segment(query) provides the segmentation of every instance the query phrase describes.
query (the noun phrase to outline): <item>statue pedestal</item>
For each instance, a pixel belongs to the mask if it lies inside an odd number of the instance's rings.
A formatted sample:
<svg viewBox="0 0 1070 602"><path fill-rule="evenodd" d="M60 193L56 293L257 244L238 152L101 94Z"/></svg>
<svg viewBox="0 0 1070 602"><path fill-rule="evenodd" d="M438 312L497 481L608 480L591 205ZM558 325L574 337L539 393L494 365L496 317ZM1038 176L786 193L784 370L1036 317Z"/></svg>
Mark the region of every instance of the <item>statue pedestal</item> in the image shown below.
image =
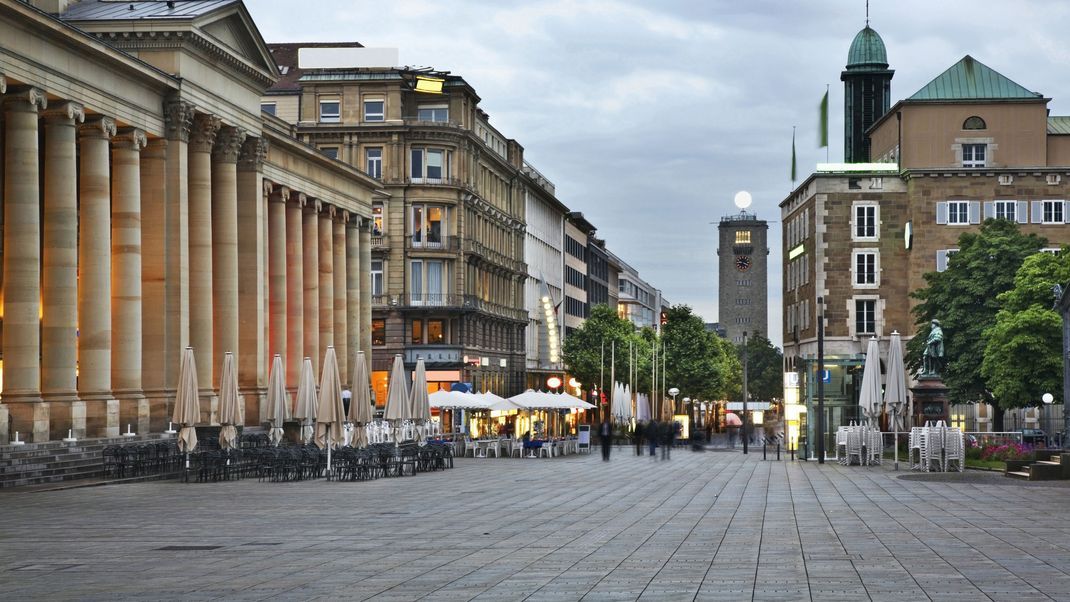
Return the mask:
<svg viewBox="0 0 1070 602"><path fill-rule="evenodd" d="M920 426L927 421L934 421L942 420L950 426L949 407L947 396L948 390L939 376L926 375L918 378L918 384L910 389L913 395L914 424Z"/></svg>

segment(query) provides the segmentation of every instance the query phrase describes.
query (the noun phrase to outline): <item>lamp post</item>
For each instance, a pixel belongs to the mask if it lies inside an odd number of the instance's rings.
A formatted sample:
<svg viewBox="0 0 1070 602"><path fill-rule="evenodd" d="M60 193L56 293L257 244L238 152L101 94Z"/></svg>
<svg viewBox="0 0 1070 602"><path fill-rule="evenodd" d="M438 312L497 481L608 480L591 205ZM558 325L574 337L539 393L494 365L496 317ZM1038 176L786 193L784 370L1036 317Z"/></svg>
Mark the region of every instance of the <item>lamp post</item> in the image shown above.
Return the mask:
<svg viewBox="0 0 1070 602"><path fill-rule="evenodd" d="M690 439L690 434L693 429L694 422L693 417L693 407L691 404L692 401L690 397L683 398L683 402L685 405L688 416L689 425L688 426L688 435Z"/></svg>
<svg viewBox="0 0 1070 602"><path fill-rule="evenodd" d="M1054 396L1050 393L1044 393L1042 396L1042 400L1045 405L1044 416L1044 427L1046 438L1051 438L1051 406L1054 400ZM1047 445L1047 440L1044 444Z"/></svg>
<svg viewBox="0 0 1070 602"><path fill-rule="evenodd" d="M677 387L673 387L668 390L669 395L673 398L673 403L672 410L674 414L676 411L676 398L680 391Z"/></svg>
<svg viewBox="0 0 1070 602"><path fill-rule="evenodd" d="M748 396L748 361L747 338L747 331L742 332L743 339L742 348L742 379L743 411L742 428L743 450L744 455L748 455L748 433L747 429L748 413L748 408L747 404Z"/></svg>
<svg viewBox="0 0 1070 602"><path fill-rule="evenodd" d="M819 464L823 464L825 460L825 424L824 401L824 322L825 310L823 297L818 296L817 301L819 312L817 328L818 340L818 353L817 379L818 389L817 446L818 460Z"/></svg>

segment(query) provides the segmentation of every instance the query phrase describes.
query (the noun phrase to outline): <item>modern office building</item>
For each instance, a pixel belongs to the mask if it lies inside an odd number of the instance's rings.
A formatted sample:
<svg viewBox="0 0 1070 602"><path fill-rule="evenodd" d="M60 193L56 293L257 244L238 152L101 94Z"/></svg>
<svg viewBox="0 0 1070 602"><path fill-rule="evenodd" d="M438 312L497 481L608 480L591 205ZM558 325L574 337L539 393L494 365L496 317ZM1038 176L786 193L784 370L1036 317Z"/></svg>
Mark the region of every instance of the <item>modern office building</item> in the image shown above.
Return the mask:
<svg viewBox="0 0 1070 602"><path fill-rule="evenodd" d="M564 306L564 232L568 208L556 198L554 184L528 163L523 168L526 225L525 236L525 256L528 270L524 292L525 304L528 315L528 325L526 331L526 356L527 388L546 388L545 381L552 376L564 377L562 351L564 332L563 314Z"/></svg>
<svg viewBox="0 0 1070 602"><path fill-rule="evenodd" d="M284 79L261 98L264 107L292 120L297 135L326 154L363 170L382 182L388 196L375 203L372 264L373 316L371 327L375 357L372 380L380 404L384 403L388 369L394 354L401 354L410 369L421 357L427 365L430 384L445 387L461 382L506 396L522 391L526 366L525 334L530 318L523 289L530 273L524 259L526 194L540 177L524 163L523 148L493 127L474 89L459 75L398 68L396 51L363 48L353 44L273 44L268 45Z"/></svg>
<svg viewBox="0 0 1070 602"><path fill-rule="evenodd" d="M649 327L657 331L660 327L662 302L661 297L661 292L639 276L638 270L618 258L620 269L618 276L618 303L617 307L619 316L630 321L638 328Z"/></svg>
<svg viewBox="0 0 1070 602"><path fill-rule="evenodd" d="M755 214L743 210L739 213L722 217L718 227L718 271L719 323L724 327L728 339L737 344L743 342L743 334L768 336L768 246L767 242L768 226L764 220L759 220Z"/></svg>
<svg viewBox="0 0 1070 602"><path fill-rule="evenodd" d="M812 426L816 385L817 325L824 301L827 423L830 429L857 417L857 400L867 339L877 336L884 354L888 335L897 330L907 342L915 333L911 293L925 286L924 273L945 270L962 233L976 231L985 218L1007 219L1019 223L1024 232L1045 236L1053 248L1070 242L1070 131L1070 118L1047 115L1049 98L1025 88L968 55L908 97L898 102L867 131L877 163L821 165L780 204L782 221L784 354L787 372L798 374L798 396L808 407ZM985 431L992 416L983 404L972 410L975 427Z"/></svg>
<svg viewBox="0 0 1070 602"><path fill-rule="evenodd" d="M350 353L371 350L367 327L372 310L361 279L367 272L372 201L382 186L376 180L301 143L287 124L261 113L261 97L279 76L276 64L244 5L238 0L202 2L0 1L0 71L3 215L2 389L0 393L0 445L18 430L24 440L117 436L128 425L139 434L166 429L175 395L181 353L192 346L201 393L201 423L218 425L217 386L225 353L235 354L247 425L259 425L270 359L277 352L285 358L291 389L302 357L322 358L327 344L335 345L344 379ZM316 298L321 312L301 303L301 291Z"/></svg>
<svg viewBox="0 0 1070 602"><path fill-rule="evenodd" d="M564 316L565 338L576 329L580 328L589 314L587 275L589 270L588 257L588 238L595 231L595 227L579 212L569 212L564 227Z"/></svg>

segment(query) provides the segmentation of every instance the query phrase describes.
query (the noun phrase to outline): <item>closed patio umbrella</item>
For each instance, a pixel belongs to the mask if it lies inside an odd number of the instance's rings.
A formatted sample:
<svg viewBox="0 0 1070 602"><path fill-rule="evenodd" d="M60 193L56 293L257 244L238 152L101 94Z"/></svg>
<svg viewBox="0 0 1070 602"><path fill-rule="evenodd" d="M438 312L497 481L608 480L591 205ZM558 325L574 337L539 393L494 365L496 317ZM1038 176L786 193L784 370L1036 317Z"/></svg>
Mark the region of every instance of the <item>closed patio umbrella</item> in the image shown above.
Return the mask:
<svg viewBox="0 0 1070 602"><path fill-rule="evenodd" d="M302 442L306 444L311 440L313 433L312 424L316 421L317 399L316 387L311 359L305 356L298 385L295 409L292 416L301 423L301 434Z"/></svg>
<svg viewBox="0 0 1070 602"><path fill-rule="evenodd" d="M360 351L355 354L350 373L352 382L351 386L353 394L350 405L349 414L349 420L355 424L354 434L352 443L353 447L364 447L368 445L366 425L373 421L373 412L371 402L371 391L370 378L364 353Z"/></svg>
<svg viewBox="0 0 1070 602"><path fill-rule="evenodd" d="M318 448L328 450L327 469L328 479L331 479L331 453L333 448L344 443L344 435L342 427L345 415L342 399L342 391L335 348L328 345L321 370L318 404L316 415L315 442Z"/></svg>
<svg viewBox="0 0 1070 602"><path fill-rule="evenodd" d="M868 423L872 426L876 426L878 416L881 403L881 378L878 340L874 337L869 340L866 356L859 399L859 405Z"/></svg>
<svg viewBox="0 0 1070 602"><path fill-rule="evenodd" d="M186 454L185 469L189 470L189 454L197 447L197 440L195 425L200 419L200 415L197 378L193 351L192 347L186 347L181 358L175 406L172 418L173 422L180 425L180 430L177 441L179 451Z"/></svg>
<svg viewBox="0 0 1070 602"><path fill-rule="evenodd" d="M410 412L412 420L419 424L419 428L423 430L425 435L431 420L431 414L428 396L426 374L424 361L422 358L417 360L413 381L413 385L410 394Z"/></svg>
<svg viewBox="0 0 1070 602"><path fill-rule="evenodd" d="M895 435L894 456L894 466L898 471L898 433L906 427L903 421L906 409L906 382L901 340L900 335L897 331L893 331L890 338L887 365L887 379L884 395L884 402L887 407Z"/></svg>
<svg viewBox="0 0 1070 602"><path fill-rule="evenodd" d="M742 421L738 415L734 413L727 413L725 416L725 425L731 427L742 427Z"/></svg>
<svg viewBox="0 0 1070 602"><path fill-rule="evenodd" d="M400 353L394 357L388 387L388 395L383 418L391 422L394 427L395 431L399 431L401 421L410 419L408 385L403 362Z"/></svg>
<svg viewBox="0 0 1070 602"><path fill-rule="evenodd" d="M267 402L268 420L271 424L269 439L277 447L283 438L283 423L291 418L290 406L286 403L285 376L282 359L279 354L275 354L272 361L271 371L268 379Z"/></svg>
<svg viewBox="0 0 1070 602"><path fill-rule="evenodd" d="M225 352L220 381L219 400L220 414L219 419L222 426L219 439L221 449L228 450L238 447L238 434L236 426L243 422L241 405L238 396L238 387L234 356L232 352Z"/></svg>

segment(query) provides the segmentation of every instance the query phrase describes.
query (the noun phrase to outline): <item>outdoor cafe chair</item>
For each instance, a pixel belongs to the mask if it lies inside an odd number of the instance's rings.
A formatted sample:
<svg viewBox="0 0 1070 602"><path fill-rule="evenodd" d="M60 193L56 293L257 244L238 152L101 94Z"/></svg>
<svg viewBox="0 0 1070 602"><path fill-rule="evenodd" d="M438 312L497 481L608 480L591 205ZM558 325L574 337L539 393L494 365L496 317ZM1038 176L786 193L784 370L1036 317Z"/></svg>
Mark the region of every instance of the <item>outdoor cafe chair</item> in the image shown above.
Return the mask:
<svg viewBox="0 0 1070 602"><path fill-rule="evenodd" d="M546 440L538 449L538 457L552 458L552 442Z"/></svg>
<svg viewBox="0 0 1070 602"><path fill-rule="evenodd" d="M950 428L944 431L944 450L943 463L942 467L944 472L948 472L951 465L954 464L957 471L961 472L965 469L963 465L964 459L964 438L961 429L955 428Z"/></svg>
<svg viewBox="0 0 1070 602"><path fill-rule="evenodd" d="M509 455L510 459L514 454L519 458L523 458L524 446L524 442L520 439L508 439L509 451Z"/></svg>

